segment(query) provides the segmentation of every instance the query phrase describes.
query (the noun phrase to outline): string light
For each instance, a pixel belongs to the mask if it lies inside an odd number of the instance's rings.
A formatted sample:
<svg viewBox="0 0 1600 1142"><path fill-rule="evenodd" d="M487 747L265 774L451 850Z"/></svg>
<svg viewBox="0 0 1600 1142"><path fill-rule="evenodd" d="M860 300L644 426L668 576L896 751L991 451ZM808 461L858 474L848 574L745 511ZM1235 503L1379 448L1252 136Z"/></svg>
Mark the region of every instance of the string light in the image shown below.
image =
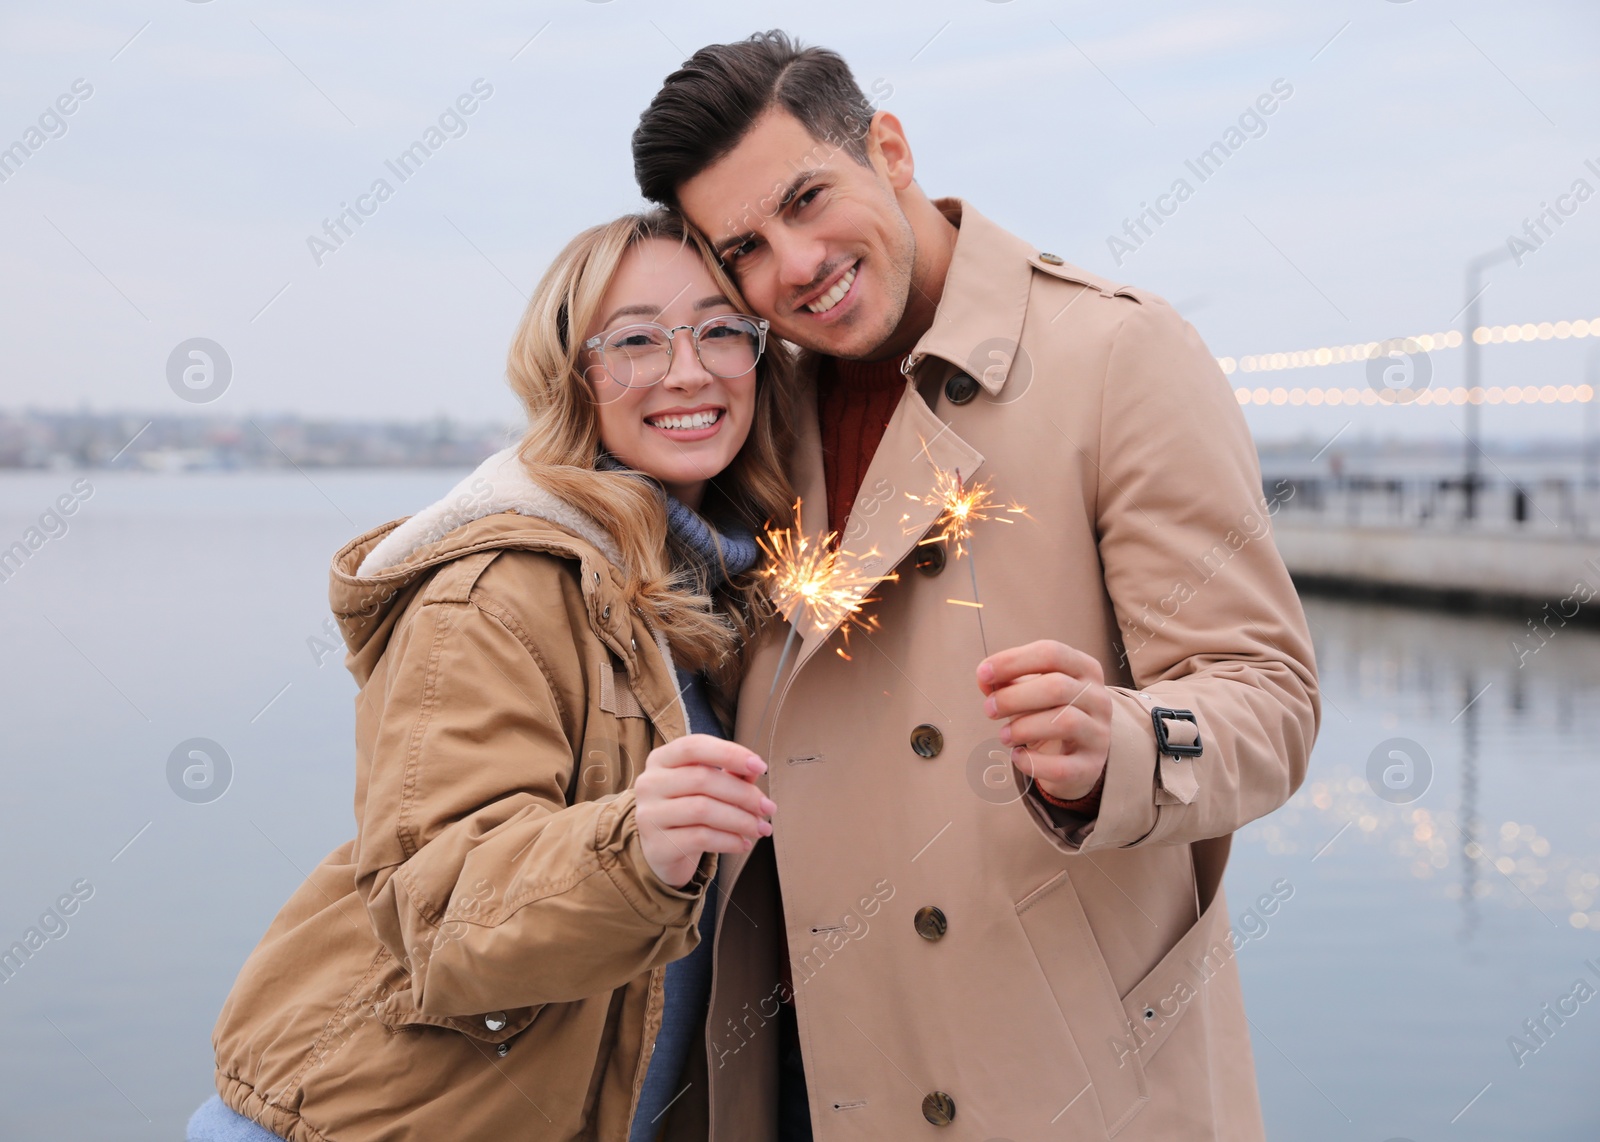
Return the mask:
<svg viewBox="0 0 1600 1142"><path fill-rule="evenodd" d="M1243 385L1233 390L1240 405L1342 406L1400 403L1424 406L1479 404L1530 404L1583 403L1594 399L1594 388L1584 385L1463 387L1424 388L1404 400L1388 400L1371 387L1327 387ZM1434 352L1461 347L1465 339L1459 330L1295 351L1216 358L1224 374L1273 372L1384 358L1396 353ZM1473 329L1472 340L1479 345L1600 337L1600 318L1568 321L1482 326Z"/></svg>
<svg viewBox="0 0 1600 1142"><path fill-rule="evenodd" d="M1592 385L1509 386L1476 387L1470 390L1458 386L1420 389L1409 401L1387 401L1372 388L1363 387L1295 388L1235 388L1235 397L1241 405L1266 405L1321 406L1397 404L1402 403L1418 406L1431 406L1477 404L1529 404L1582 403L1592 400L1595 394Z"/></svg>
<svg viewBox="0 0 1600 1142"><path fill-rule="evenodd" d="M1239 358L1221 357L1216 360L1224 374L1270 372L1363 361L1388 355L1392 352L1433 352L1461 347L1465 338L1459 330L1423 334L1414 336L1277 353L1251 354ZM1600 317L1595 319L1476 327L1472 335L1473 342L1481 345L1600 337Z"/></svg>

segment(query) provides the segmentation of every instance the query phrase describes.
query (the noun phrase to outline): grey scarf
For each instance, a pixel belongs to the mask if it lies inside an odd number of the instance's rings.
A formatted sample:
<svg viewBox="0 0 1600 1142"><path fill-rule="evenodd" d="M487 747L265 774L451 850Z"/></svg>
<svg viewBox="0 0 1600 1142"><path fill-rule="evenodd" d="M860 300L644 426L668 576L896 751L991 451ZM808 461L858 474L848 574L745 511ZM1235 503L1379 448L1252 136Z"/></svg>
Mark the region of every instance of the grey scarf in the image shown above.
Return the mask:
<svg viewBox="0 0 1600 1142"><path fill-rule="evenodd" d="M761 553L752 533L737 522L725 521L715 525L668 493L653 480L665 500L669 532L678 543L693 559L693 570L704 578L706 592L714 591L729 577L740 574L755 565ZM600 470L632 473L646 480L651 478L637 472L602 450L597 457L596 468Z"/></svg>

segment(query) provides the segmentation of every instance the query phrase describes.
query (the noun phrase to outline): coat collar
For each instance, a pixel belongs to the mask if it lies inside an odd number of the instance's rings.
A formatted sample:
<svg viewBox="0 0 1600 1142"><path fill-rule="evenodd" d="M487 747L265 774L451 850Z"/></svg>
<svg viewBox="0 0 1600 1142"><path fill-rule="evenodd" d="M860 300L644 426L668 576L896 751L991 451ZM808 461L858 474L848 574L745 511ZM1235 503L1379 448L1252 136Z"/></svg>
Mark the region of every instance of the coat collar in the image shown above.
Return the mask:
<svg viewBox="0 0 1600 1142"><path fill-rule="evenodd" d="M940 472L960 472L963 481L970 481L985 458L934 413L910 380L864 478L850 520L826 521L826 496L815 386L816 357L807 353L801 370L802 388L794 475L807 531L818 541L827 530L838 531L852 568L867 576L889 574L933 526L941 510L931 502ZM909 376L927 357L935 357L974 377L991 397L999 393L1006 383L1021 335L1033 273L1041 267L1033 247L994 224L961 198L935 199L935 205L958 229L958 237L932 326L915 344L904 370ZM838 623L820 629L800 615L801 650L794 672L838 629ZM857 591L858 598L872 590L868 583Z"/></svg>
<svg viewBox="0 0 1600 1142"><path fill-rule="evenodd" d="M940 198L933 203L959 232L932 326L918 341L911 352L911 369L928 356L937 357L974 377L991 397L998 394L1006 382L1020 342L1037 252L1029 245L992 222L960 198Z"/></svg>

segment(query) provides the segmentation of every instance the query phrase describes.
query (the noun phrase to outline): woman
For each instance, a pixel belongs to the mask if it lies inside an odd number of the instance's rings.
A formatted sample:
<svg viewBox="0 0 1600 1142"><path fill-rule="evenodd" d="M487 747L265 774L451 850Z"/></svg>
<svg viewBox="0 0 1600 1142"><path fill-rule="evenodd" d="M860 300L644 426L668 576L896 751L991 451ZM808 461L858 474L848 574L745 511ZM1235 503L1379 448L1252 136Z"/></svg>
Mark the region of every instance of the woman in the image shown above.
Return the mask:
<svg viewBox="0 0 1600 1142"><path fill-rule="evenodd" d="M355 539L335 556L330 593L357 681L357 838L330 854L284 907L242 970L215 1028L219 1093L191 1121L190 1139L651 1139L672 1136L669 1107L706 1010L716 857L770 835L773 805L754 783L765 763L723 736L746 649L771 614L759 587L752 530L785 517L792 495L781 464L789 449L790 364L780 347L766 352L766 323L740 314L736 292L702 242L669 214L627 217L577 236L542 279L510 350L509 375L532 425L521 445L491 457L439 504Z"/></svg>

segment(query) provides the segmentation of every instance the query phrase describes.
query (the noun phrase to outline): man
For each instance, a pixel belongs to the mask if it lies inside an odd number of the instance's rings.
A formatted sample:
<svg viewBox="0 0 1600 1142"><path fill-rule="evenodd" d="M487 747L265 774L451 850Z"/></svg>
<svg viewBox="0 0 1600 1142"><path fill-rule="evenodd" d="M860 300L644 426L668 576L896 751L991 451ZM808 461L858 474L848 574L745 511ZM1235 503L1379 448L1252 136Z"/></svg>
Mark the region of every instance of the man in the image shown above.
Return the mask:
<svg viewBox="0 0 1600 1142"><path fill-rule="evenodd" d="M664 83L633 136L635 171L645 196L680 210L711 240L755 311L805 351L796 474L808 530L839 532L840 559L859 577L897 576L871 589L875 627L843 636L797 612L799 643L773 688L781 637L758 652L740 699L738 739L766 758L777 831L745 857L724 855L704 1074L692 1073L675 1131L707 1112L717 1142L813 1135L818 1139L985 1138L1253 1139L1263 1137L1248 1036L1221 879L1232 831L1282 804L1302 780L1319 718L1314 667L1302 610L1271 538L1254 449L1232 392L1197 334L1159 297L1098 278L1009 234L958 199L930 200L915 181L911 145L895 115L871 108L840 57L773 32L700 50ZM962 544L940 539L941 493L985 487L999 504Z"/></svg>

